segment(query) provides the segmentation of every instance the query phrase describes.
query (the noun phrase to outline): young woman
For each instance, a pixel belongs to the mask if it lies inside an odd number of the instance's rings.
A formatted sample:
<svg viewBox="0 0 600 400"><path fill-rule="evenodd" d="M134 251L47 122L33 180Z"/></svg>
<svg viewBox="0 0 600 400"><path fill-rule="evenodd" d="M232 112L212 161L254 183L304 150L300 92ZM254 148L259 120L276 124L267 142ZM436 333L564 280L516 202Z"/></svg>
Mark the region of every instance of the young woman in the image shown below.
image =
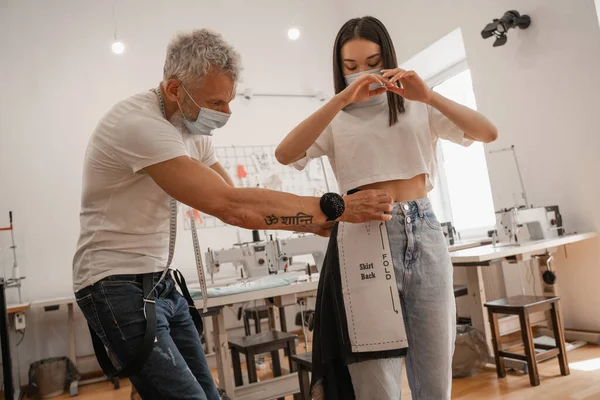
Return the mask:
<svg viewBox="0 0 600 400"><path fill-rule="evenodd" d="M292 130L277 148L276 157L283 164L293 164L301 170L312 159L327 155L334 170L341 193L373 188L386 190L395 203L391 221L386 223L408 342L408 350L362 353L352 353L348 345L347 323L341 299L339 263L336 244L337 225L333 230L327 256L319 283L313 353L313 395L327 400L356 398L360 400L388 399L399 400L401 392L401 355L406 355L407 372L413 399L441 400L451 398L451 364L455 335L455 306L452 283L452 267L444 237L427 196L433 186L436 158L435 150L438 139L445 139L467 147L472 141L491 142L497 138L497 129L483 115L433 92L414 71L406 71L399 68L390 36L382 23L373 16L349 20L339 31L334 45L333 68L336 95L326 104Z"/></svg>

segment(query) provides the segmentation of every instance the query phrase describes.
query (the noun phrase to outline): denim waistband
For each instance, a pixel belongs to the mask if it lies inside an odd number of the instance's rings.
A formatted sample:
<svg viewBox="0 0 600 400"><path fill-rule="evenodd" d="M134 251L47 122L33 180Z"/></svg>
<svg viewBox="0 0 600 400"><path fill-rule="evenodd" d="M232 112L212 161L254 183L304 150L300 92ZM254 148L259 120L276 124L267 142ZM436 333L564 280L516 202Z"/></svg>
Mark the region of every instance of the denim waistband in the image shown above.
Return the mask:
<svg viewBox="0 0 600 400"><path fill-rule="evenodd" d="M428 197L423 198L409 201L405 201L393 203L393 208L392 215L405 216L413 216L418 215L422 216L425 212L429 211L432 212L433 210L431 203ZM358 189L352 189L347 192L347 196L361 191Z"/></svg>
<svg viewBox="0 0 600 400"><path fill-rule="evenodd" d="M142 283L144 274L124 274L120 275L111 275L101 280L103 281L129 281L133 282ZM153 272L155 273L150 273L153 277L154 281L157 282L160 278L164 272ZM170 271L165 277L165 279L172 279Z"/></svg>
<svg viewBox="0 0 600 400"><path fill-rule="evenodd" d="M433 210L431 203L428 197L410 201L406 201L398 202L393 204L392 216L409 216L413 217L418 216L422 216L426 212L432 212Z"/></svg>

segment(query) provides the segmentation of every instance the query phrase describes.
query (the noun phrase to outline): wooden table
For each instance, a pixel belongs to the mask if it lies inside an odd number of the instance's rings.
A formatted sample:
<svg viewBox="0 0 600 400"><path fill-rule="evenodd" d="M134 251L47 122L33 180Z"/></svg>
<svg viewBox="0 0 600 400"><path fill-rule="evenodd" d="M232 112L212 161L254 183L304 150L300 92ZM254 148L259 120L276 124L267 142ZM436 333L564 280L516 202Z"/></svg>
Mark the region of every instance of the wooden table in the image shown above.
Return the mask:
<svg viewBox="0 0 600 400"><path fill-rule="evenodd" d="M493 360L492 336L484 305L487 301L481 268L489 267L510 260L521 262L530 260L532 256L543 255L549 251L553 252L558 248L566 245L596 238L599 233L589 233L566 235L551 239L530 242L519 245L488 245L459 250L451 253L451 259L454 267L467 267L467 284L470 301L469 306L473 327L483 334L487 345L489 357ZM500 319L500 335L516 330L519 321L509 317ZM543 314L541 318L531 320L532 324L545 322L546 318ZM546 294L554 294L552 288Z"/></svg>
<svg viewBox="0 0 600 400"><path fill-rule="evenodd" d="M20 312L25 312L29 310L31 303L29 302L25 302L27 303L13 304L9 304L7 307L7 314L12 314Z"/></svg>
<svg viewBox="0 0 600 400"><path fill-rule="evenodd" d="M219 381L219 387L224 390L232 399L241 400L254 400L283 397L299 392L299 387L297 373L293 373L262 382L255 383L240 387L235 387L228 349L228 336L225 328L224 307L231 305L269 298L273 298L275 305L280 308L286 306L296 304L297 298L315 296L318 285L318 275L314 274L309 281L299 282L285 286L218 297L208 298L208 309L219 310L212 317L214 347L215 349ZM277 329L280 323L278 313L274 313L275 326L271 329ZM201 300L196 300L196 307L201 310L203 306Z"/></svg>
<svg viewBox="0 0 600 400"><path fill-rule="evenodd" d="M492 239L488 237L484 237L486 238L471 239L454 241L456 242L452 245L448 246L448 250L451 252L477 247L490 244L492 243Z"/></svg>

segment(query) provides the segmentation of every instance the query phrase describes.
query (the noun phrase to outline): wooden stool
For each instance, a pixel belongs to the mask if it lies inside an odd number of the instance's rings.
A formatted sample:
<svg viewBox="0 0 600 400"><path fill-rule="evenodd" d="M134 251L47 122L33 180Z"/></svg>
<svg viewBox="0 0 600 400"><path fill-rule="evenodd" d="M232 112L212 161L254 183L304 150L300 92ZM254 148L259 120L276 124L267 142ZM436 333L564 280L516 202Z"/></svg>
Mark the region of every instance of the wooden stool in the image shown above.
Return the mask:
<svg viewBox="0 0 600 400"><path fill-rule="evenodd" d="M253 383L257 382L257 373L255 361L255 356L259 354L270 353L272 358L274 376L277 377L282 375L279 353L280 349L287 349L288 354L294 355L296 351L295 346L296 335L290 334L285 332L269 331L270 332L260 333L254 335L231 339L229 341L229 346L231 350L232 361L234 372L235 386L242 386L243 384L240 353L244 354L246 358L247 370L249 383ZM290 356L289 361L290 372L295 372L295 366Z"/></svg>
<svg viewBox="0 0 600 400"><path fill-rule="evenodd" d="M455 299L459 297L466 296L468 295L468 290L466 285L454 285L453 287ZM471 319L469 318L460 318L458 315L458 308L456 308L456 318L457 324L471 324Z"/></svg>
<svg viewBox="0 0 600 400"><path fill-rule="evenodd" d="M453 287L454 291L454 296L455 298L464 296L468 295L467 285L456 285Z"/></svg>
<svg viewBox="0 0 600 400"><path fill-rule="evenodd" d="M300 389L300 400L311 400L311 387L309 373L313 372L312 371L312 352L307 352L295 355L291 357L297 366L299 383Z"/></svg>
<svg viewBox="0 0 600 400"><path fill-rule="evenodd" d="M271 319L268 306L258 306L256 307L251 307L244 309L244 314L243 318L244 322L244 327L246 336L251 335L250 326L249 322L251 318L254 320L255 328L255 333L261 333L261 328L260 323L262 319L268 319L271 325Z"/></svg>
<svg viewBox="0 0 600 400"><path fill-rule="evenodd" d="M521 296L512 297L489 302L484 305L488 310L493 340L493 345L498 377L503 379L506 375L504 357L521 360L527 362L531 386L536 386L540 384L537 361L542 361L558 355L560 369L563 376L570 375L566 352L563 326L558 306L559 297ZM498 316L497 314L519 315L522 336L525 351L525 355L512 353L501 350ZM550 309L552 326L556 343L556 346L551 346L534 344L532 329L529 318L529 314ZM543 354L536 355L535 348L546 350Z"/></svg>

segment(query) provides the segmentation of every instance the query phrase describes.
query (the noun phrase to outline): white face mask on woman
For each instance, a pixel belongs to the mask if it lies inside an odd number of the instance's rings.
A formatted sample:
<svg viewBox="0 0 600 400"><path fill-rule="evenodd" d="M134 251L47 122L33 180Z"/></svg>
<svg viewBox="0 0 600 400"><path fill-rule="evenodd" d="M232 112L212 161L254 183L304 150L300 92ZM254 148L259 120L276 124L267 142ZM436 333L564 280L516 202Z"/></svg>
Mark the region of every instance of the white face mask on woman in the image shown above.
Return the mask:
<svg viewBox="0 0 600 400"><path fill-rule="evenodd" d="M212 136L214 129L222 128L228 121L230 117L230 114L225 113L206 108L201 107L197 104L184 86L181 86L192 101L200 110L197 119L194 121L189 121L185 116L178 101L178 105L183 117L184 126L193 134Z"/></svg>
<svg viewBox="0 0 600 400"><path fill-rule="evenodd" d="M363 107L370 106L382 103L386 98L387 94L385 91L384 93L372 97L362 102L350 105L351 108L356 107ZM348 86L357 80L362 76L366 74L373 74L382 75L382 69L374 69L372 70L364 71L344 76L345 81L347 86ZM373 90L383 87L379 84L375 83L369 86L369 90Z"/></svg>
<svg viewBox="0 0 600 400"><path fill-rule="evenodd" d="M347 85L351 84L357 80L362 76L367 74L371 74L382 75L382 69L375 69L371 70L354 73L349 75L345 75L344 77ZM370 86L370 90L374 90L382 86L379 84L375 83Z"/></svg>

